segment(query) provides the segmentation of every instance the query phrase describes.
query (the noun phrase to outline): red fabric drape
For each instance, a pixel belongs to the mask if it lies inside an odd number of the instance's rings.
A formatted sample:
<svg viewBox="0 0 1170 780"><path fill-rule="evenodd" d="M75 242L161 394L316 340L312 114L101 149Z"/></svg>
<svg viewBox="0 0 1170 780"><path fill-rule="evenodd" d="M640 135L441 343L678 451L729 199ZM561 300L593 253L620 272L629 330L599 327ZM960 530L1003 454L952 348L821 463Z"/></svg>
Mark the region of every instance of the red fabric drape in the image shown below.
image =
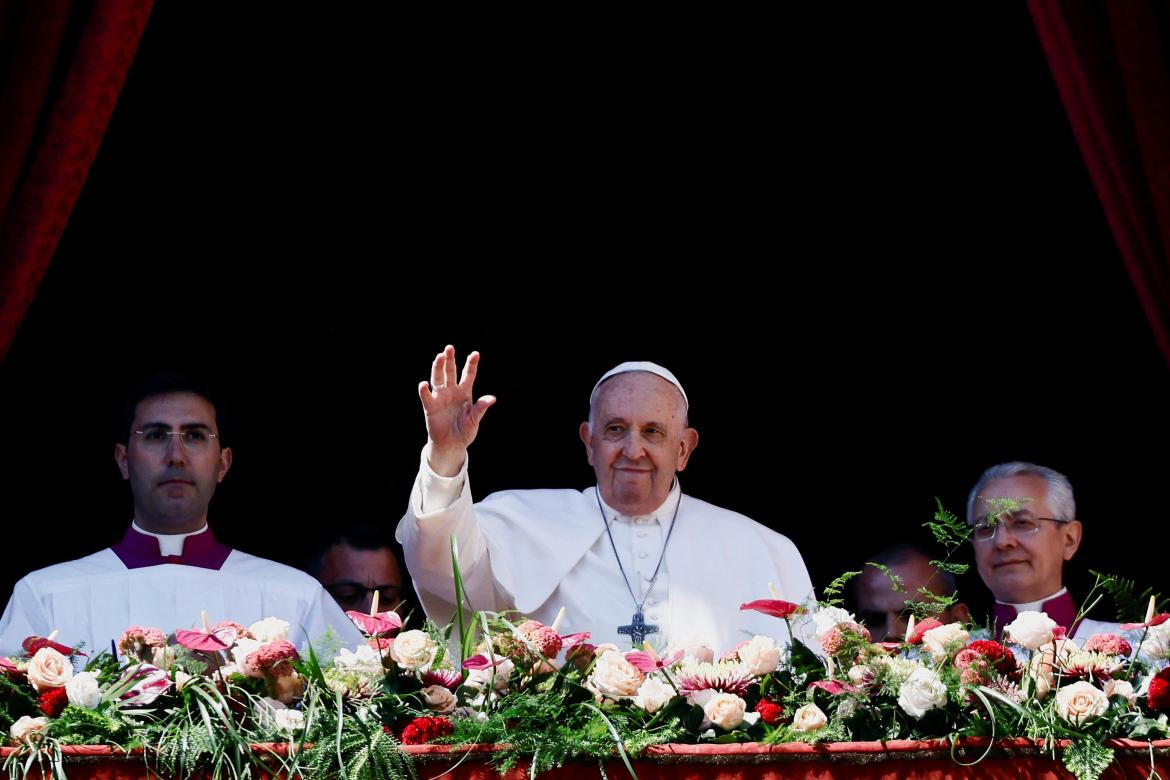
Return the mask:
<svg viewBox="0 0 1170 780"><path fill-rule="evenodd" d="M1164 357L1170 363L1170 4L1164 0L1112 0L1102 3L1086 3L1075 0L1029 0L1030 11L1075 135L1109 225Z"/></svg>
<svg viewBox="0 0 1170 780"><path fill-rule="evenodd" d="M5 356L50 261L97 152L148 19L154 0L0 0L0 361Z"/></svg>

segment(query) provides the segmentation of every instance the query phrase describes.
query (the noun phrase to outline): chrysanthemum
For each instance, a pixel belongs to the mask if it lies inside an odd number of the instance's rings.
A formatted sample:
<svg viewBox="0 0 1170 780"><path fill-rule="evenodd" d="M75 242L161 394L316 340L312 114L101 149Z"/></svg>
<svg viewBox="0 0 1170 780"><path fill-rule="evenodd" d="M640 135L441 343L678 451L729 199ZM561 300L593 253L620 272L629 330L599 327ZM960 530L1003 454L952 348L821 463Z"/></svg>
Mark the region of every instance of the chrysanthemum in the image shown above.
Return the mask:
<svg viewBox="0 0 1170 780"><path fill-rule="evenodd" d="M740 662L701 662L693 661L684 664L678 672L679 691L686 695L704 690L713 690L743 696L755 678Z"/></svg>

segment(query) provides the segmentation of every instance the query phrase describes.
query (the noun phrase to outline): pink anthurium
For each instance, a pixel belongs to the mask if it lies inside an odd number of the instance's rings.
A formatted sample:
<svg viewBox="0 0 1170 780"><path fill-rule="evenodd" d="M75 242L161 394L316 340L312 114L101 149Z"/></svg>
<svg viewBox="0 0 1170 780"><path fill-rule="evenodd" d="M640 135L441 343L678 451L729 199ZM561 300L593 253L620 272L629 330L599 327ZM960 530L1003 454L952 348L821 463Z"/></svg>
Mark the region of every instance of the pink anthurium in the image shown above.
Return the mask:
<svg viewBox="0 0 1170 780"><path fill-rule="evenodd" d="M184 647L193 651L216 653L227 649L231 646L218 637L212 630L209 624L207 612L203 611L201 615L203 626L203 630L179 630L175 632L175 640Z"/></svg>
<svg viewBox="0 0 1170 780"><path fill-rule="evenodd" d="M502 656L493 660L482 654L478 654L465 659L462 665L465 669L474 670L480 670L489 668L500 665L507 659Z"/></svg>
<svg viewBox="0 0 1170 780"><path fill-rule="evenodd" d="M805 610L798 604L778 599L760 599L741 604L740 610L748 610L757 611L778 618L787 618L795 614L803 614Z"/></svg>
<svg viewBox="0 0 1170 780"><path fill-rule="evenodd" d="M360 630L368 636L380 636L395 632L402 627L403 623L400 617L392 611L371 614L355 611L347 611L346 614Z"/></svg>
<svg viewBox="0 0 1170 780"><path fill-rule="evenodd" d="M834 680L819 680L810 683L809 688L818 688L825 691L831 695L837 695L843 693L861 693L862 690L850 684Z"/></svg>
<svg viewBox="0 0 1170 780"><path fill-rule="evenodd" d="M627 652L624 657L627 661L641 672L648 674L671 666L685 654L682 650L678 650L661 659L650 647L645 652L639 651Z"/></svg>

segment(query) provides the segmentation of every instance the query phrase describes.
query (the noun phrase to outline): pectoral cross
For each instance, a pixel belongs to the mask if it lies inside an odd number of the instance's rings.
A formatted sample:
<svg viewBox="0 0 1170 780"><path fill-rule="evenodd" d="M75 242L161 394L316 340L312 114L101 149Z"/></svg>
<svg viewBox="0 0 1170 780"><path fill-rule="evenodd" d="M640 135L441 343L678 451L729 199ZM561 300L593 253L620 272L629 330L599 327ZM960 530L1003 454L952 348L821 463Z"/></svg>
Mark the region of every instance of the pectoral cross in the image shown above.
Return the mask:
<svg viewBox="0 0 1170 780"><path fill-rule="evenodd" d="M631 624L619 626L616 631L621 634L630 636L634 647L641 647L646 635L659 632L659 626L645 623L643 612L640 610L636 610L633 616Z"/></svg>

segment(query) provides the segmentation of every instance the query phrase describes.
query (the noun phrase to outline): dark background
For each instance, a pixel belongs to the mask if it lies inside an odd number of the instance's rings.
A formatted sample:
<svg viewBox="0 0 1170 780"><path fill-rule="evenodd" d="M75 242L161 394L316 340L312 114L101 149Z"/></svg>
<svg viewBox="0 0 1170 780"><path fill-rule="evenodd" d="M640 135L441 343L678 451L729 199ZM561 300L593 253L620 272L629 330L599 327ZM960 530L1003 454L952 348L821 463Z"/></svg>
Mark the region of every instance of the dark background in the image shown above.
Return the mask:
<svg viewBox="0 0 1170 780"><path fill-rule="evenodd" d="M0 509L4 522L0 595L25 571L93 551L119 537L132 511L112 458L114 415L129 383L148 371L179 366L213 374L231 400L235 462L211 509L217 535L249 551L291 562L335 522L360 516L397 522L426 437L414 388L444 343L484 353L478 391L499 396L472 451L473 491L591 484L577 431L595 378L622 359L652 359L672 368L687 388L702 442L682 481L687 492L747 514L789 535L803 552L818 588L889 541L923 540L936 496L957 513L981 469L1005 459L1034 459L1070 475L1087 535L1078 561L1164 588L1156 543L1162 526L1168 376L1094 197L1025 7L917 8L731 17L519 17L376 18L357 11L250 7L225 13L160 2L68 231L0 374ZM979 604L981 587L967 580L963 595Z"/></svg>

